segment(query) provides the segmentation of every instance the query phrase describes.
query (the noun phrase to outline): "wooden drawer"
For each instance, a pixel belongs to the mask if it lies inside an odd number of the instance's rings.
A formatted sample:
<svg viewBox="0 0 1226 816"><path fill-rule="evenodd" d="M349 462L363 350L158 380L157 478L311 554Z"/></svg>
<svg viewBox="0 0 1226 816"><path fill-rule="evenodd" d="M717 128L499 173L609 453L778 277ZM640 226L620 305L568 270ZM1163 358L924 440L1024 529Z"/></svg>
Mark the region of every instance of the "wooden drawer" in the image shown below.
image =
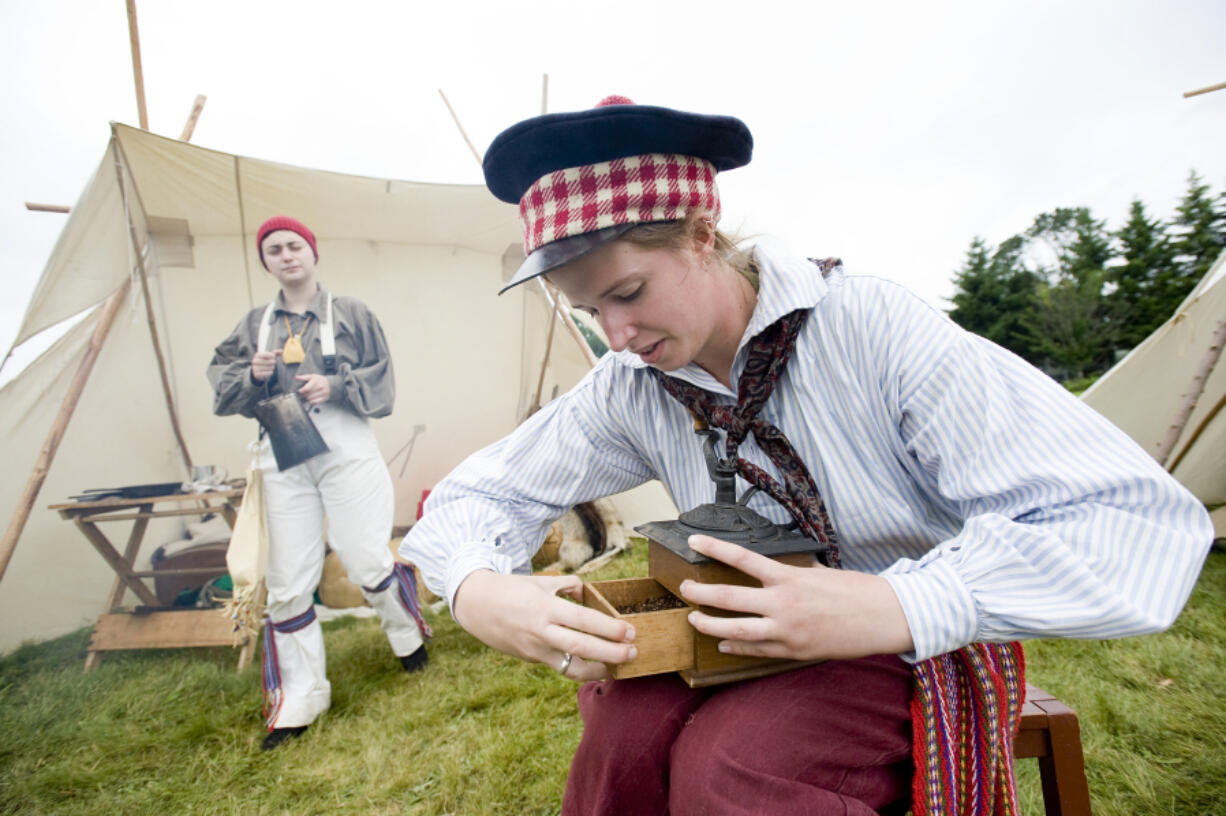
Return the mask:
<svg viewBox="0 0 1226 816"><path fill-rule="evenodd" d="M626 612L618 611L649 600L675 595L653 578L636 578L584 583L583 605L625 621L635 627L638 656L627 663L608 667L612 678L621 679L677 671L692 688L769 675L807 664L768 658L748 658L722 654L718 651L716 639L697 632L688 622L687 617L693 606L647 612Z"/></svg>
<svg viewBox="0 0 1226 816"><path fill-rule="evenodd" d="M692 608L687 605L679 608L648 612L624 612L618 611L650 600L671 597L671 593L651 577L585 583L583 590L583 605L625 621L634 627L638 656L627 663L609 666L611 677L622 679L685 669L693 666L695 630L689 625L686 617Z"/></svg>

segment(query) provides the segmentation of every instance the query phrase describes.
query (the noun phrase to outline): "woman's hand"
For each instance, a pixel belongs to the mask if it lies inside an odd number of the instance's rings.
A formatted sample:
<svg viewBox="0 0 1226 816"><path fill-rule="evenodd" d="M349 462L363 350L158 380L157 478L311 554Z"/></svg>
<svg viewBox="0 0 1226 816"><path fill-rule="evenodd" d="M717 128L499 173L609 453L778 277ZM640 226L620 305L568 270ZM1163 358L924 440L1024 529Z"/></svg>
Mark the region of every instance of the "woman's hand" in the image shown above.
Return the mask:
<svg viewBox="0 0 1226 816"><path fill-rule="evenodd" d="M330 397L330 385L325 375L315 374L297 375L295 379L303 382L297 393L311 405L317 405L328 401Z"/></svg>
<svg viewBox="0 0 1226 816"><path fill-rule="evenodd" d="M638 652L632 644L635 632L628 624L565 599L561 595L580 600L582 596L582 581L574 576L540 576L504 575L481 569L466 577L455 594L453 614L462 627L491 647L528 661L541 662L558 670L563 664L565 653L572 657L563 675L574 680L599 680L607 676L606 663L621 663L634 658Z"/></svg>
<svg viewBox="0 0 1226 816"><path fill-rule="evenodd" d="M270 378L275 373L277 356L281 354L281 350L257 352L253 357L251 365L251 376L253 381L257 383L262 383Z"/></svg>
<svg viewBox="0 0 1226 816"><path fill-rule="evenodd" d="M707 584L686 579L679 588L688 603L757 616L718 617L699 611L690 612L689 621L700 632L721 639L719 650L730 654L800 660L846 659L875 654L897 654L914 650L912 637L900 603L887 581L879 576L819 566L797 567L780 563L742 547L707 536L690 536L689 545L694 551L727 564L761 581L762 588Z"/></svg>

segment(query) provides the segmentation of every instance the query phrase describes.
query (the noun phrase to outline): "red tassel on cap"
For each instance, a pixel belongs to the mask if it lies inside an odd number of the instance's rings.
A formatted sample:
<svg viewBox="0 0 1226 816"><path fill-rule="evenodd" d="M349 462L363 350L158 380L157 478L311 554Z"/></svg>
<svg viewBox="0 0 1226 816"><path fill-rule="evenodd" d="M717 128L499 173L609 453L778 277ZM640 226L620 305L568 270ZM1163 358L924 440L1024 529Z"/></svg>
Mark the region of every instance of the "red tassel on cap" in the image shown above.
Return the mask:
<svg viewBox="0 0 1226 816"><path fill-rule="evenodd" d="M632 100L627 97L619 95L610 95L599 101L595 106L596 108L613 105L631 105L635 104Z"/></svg>

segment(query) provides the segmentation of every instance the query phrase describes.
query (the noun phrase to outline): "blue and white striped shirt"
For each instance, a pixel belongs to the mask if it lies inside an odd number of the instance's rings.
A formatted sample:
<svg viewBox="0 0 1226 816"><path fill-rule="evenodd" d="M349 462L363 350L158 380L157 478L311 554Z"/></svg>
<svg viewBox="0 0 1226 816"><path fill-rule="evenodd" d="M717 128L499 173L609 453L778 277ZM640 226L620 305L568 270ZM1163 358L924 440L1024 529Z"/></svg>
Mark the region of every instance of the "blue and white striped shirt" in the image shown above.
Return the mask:
<svg viewBox="0 0 1226 816"><path fill-rule="evenodd" d="M843 567L885 576L901 601L916 647L906 659L920 660L974 642L1046 637L1108 638L1159 631L1174 622L1193 586L1214 534L1204 507L1123 433L1028 363L961 328L907 290L883 279L847 275L838 267L825 280L811 262L757 247L760 297L733 365L731 391L694 363L673 373L733 403L748 340L783 315L799 308L812 308L788 367L761 414L787 436L815 478L838 534ZM658 477L682 510L713 500L713 487L689 413L659 386L635 355L608 353L582 381L503 439L468 458L430 493L425 514L402 543L401 554L419 567L430 587L450 600L465 577L476 569L523 573L553 520L577 503L616 493ZM749 504L774 522L790 522L786 511L760 492ZM741 456L778 475L751 435L740 447Z"/></svg>

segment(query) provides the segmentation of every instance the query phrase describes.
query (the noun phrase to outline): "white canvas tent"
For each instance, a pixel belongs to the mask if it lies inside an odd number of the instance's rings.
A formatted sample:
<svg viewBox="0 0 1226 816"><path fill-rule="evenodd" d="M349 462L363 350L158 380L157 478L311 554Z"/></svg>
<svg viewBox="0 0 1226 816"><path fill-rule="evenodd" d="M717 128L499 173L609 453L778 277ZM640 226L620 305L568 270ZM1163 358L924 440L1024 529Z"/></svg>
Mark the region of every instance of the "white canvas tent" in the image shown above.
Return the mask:
<svg viewBox="0 0 1226 816"><path fill-rule="evenodd" d="M100 612L115 576L78 530L46 507L87 489L185 480L188 462L219 465L241 477L256 424L240 417L215 417L204 371L214 348L248 309L267 302L276 292L253 247L253 234L264 218L290 213L312 227L320 245L319 279L326 288L361 298L380 316L392 350L398 391L395 412L373 424L386 458L403 451L390 467L397 490L396 524L412 523L421 494L471 451L507 433L523 419L539 386L543 402L578 381L590 364L564 328L554 332L542 386L540 373L553 309L540 287L524 286L498 298L495 293L522 257L515 210L475 185L440 185L342 175L220 153L116 124L99 168L71 212L33 296L15 344L86 310L94 309L0 392L0 427L6 452L0 482L0 519L13 518L53 421L92 338L105 300L121 290L124 297L0 584L0 652L89 624ZM661 487L654 483L615 500L627 525L676 513ZM138 565L155 547L182 536L182 524L163 519L150 526ZM426 428L413 442L406 467L404 449L418 425ZM183 445L178 442L169 402L174 405ZM108 532L120 544L126 531Z"/></svg>
<svg viewBox="0 0 1226 816"><path fill-rule="evenodd" d="M1164 465L1210 509L1226 502L1226 415L1222 410L1226 400L1226 361L1219 359L1226 328L1226 253L1222 255L1168 321L1162 325L1083 394L1084 401L1114 422Z"/></svg>

